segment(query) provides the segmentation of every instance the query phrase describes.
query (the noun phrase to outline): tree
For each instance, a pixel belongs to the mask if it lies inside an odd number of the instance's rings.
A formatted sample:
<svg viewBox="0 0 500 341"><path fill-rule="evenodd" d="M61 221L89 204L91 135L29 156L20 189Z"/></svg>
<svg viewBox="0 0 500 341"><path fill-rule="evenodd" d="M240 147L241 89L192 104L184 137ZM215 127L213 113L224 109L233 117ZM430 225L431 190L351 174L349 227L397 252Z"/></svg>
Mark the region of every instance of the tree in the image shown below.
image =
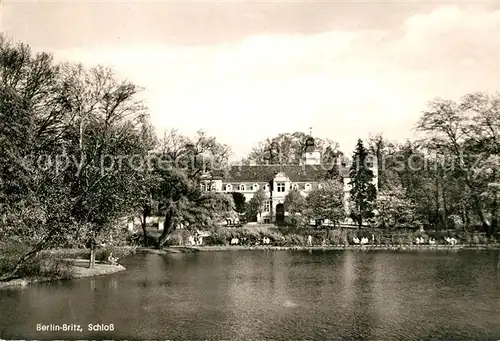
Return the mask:
<svg viewBox="0 0 500 341"><path fill-rule="evenodd" d="M270 164L299 165L302 159L305 147L306 141L309 136L302 132L297 132L293 133L283 133L273 138L269 138L259 143L252 150L244 162L251 160L258 164ZM315 138L316 147L320 152L322 156L322 163L327 164L334 163L337 158L343 154L339 150L339 144L329 139Z"/></svg>
<svg viewBox="0 0 500 341"><path fill-rule="evenodd" d="M233 199L231 195L226 193L204 192L195 200L188 201L182 214L182 218L181 222L186 223L188 227L197 225L205 229L210 228L229 218L234 219L235 217L235 207Z"/></svg>
<svg viewBox="0 0 500 341"><path fill-rule="evenodd" d="M307 209L305 211L306 218L314 219L329 220L334 226L338 226L345 219L346 209L345 211L344 200L343 185L337 181L332 180L322 183L322 187L312 190L306 198Z"/></svg>
<svg viewBox="0 0 500 341"><path fill-rule="evenodd" d="M126 164L116 168L116 161L144 150L140 139L139 122L147 122L148 118L144 107L136 97L139 88L131 83L118 81L110 70L99 67L86 69L79 65L54 65L51 55L42 53L32 57L29 47L23 44L14 45L3 39L0 42L0 128L0 178L9 180L0 182L0 208L2 239L16 240L29 248L2 278L13 277L21 265L37 255L43 249L82 242L88 236L90 244L95 245L99 234L116 226L116 221L132 209L137 181L136 167ZM92 247L91 267L95 253Z"/></svg>
<svg viewBox="0 0 500 341"><path fill-rule="evenodd" d="M291 214L295 214L297 213L302 214L304 210L306 207L306 201L304 197L297 189L294 189L287 194L284 202L285 210Z"/></svg>
<svg viewBox="0 0 500 341"><path fill-rule="evenodd" d="M158 187L159 179L157 174L151 164L150 152L153 151L157 144L157 140L152 126L149 122L143 121L140 124L140 146L142 146L139 155L142 155L145 161L145 166L138 169L136 181L137 187L137 200L134 208L140 219L144 246L148 246L147 219L153 212L154 208L158 206L156 195L159 189Z"/></svg>
<svg viewBox="0 0 500 341"><path fill-rule="evenodd" d="M414 228L418 226L418 220L415 207L407 196L403 188L401 187L396 187L392 189L379 192L376 201L376 207L377 213L375 217L375 225L380 228L390 229L394 229L398 228L402 229L409 228Z"/></svg>
<svg viewBox="0 0 500 341"><path fill-rule="evenodd" d="M268 199L268 198L263 188L259 188L255 193L249 202L247 208L247 219L250 220L254 217L257 216L258 220L260 221L265 207L265 203Z"/></svg>
<svg viewBox="0 0 500 341"><path fill-rule="evenodd" d="M386 162L388 157L391 156L394 151L394 144L385 139L381 133L371 136L368 140L368 150L370 154L376 157L378 173L377 179L378 185L379 190L385 189L389 182L387 173L386 168L387 163Z"/></svg>
<svg viewBox="0 0 500 341"><path fill-rule="evenodd" d="M240 219L244 216L247 208L246 198L242 193L238 192L231 192L235 206L235 210L239 217L240 221L243 219Z"/></svg>
<svg viewBox="0 0 500 341"><path fill-rule="evenodd" d="M298 190L294 189L287 194L285 198L284 205L287 212L291 214L292 225L299 226L303 221L303 214L305 210L306 206L306 200L302 194Z"/></svg>
<svg viewBox="0 0 500 341"><path fill-rule="evenodd" d="M79 161L67 168L66 177L72 181L72 195L84 198L78 200L71 212L72 217L82 226L88 227L91 249L90 267L94 266L95 247L99 238L115 224L116 220L133 213L133 208L141 198L136 195L142 185L140 180L145 167L144 162L151 145L151 136L145 138L148 121L148 114L142 102L137 96L141 89L132 83L116 79L113 71L99 66L88 70L79 65L65 64L62 69L61 80L60 102L75 115L75 124L68 125L65 129L69 152Z"/></svg>
<svg viewBox="0 0 500 341"><path fill-rule="evenodd" d="M353 155L353 162L349 172L351 189L350 192L350 208L351 218L357 223L359 228L361 228L363 221L373 216L374 202L376 198L376 188L373 182L374 175L372 170L367 166L370 161L368 153L364 147L361 139L359 139Z"/></svg>
<svg viewBox="0 0 500 341"><path fill-rule="evenodd" d="M0 243L18 242L26 248L19 251L19 257L0 276L0 280L6 280L15 277L19 269L27 262L38 255L40 251L60 243L70 221L68 213L73 203L69 200L69 188L65 179L50 166L50 157L45 157L45 162L37 162L41 156L47 156L65 146L61 126L71 118L71 114L67 112L57 103L59 68L53 64L51 55L44 53L33 55L28 45L13 43L0 36Z"/></svg>
<svg viewBox="0 0 500 341"><path fill-rule="evenodd" d="M214 137L208 136L200 130L194 140L181 135L176 131L171 131L160 143L156 153L155 169L160 180L157 196L159 207L164 216L164 229L157 242L157 247L162 248L174 229L181 224L207 226L207 222L218 219L219 211L229 214L235 210L234 201L229 195L205 193L201 191L201 183L209 178L213 172L220 172L224 173L230 151L229 147L218 143Z"/></svg>
<svg viewBox="0 0 500 341"><path fill-rule="evenodd" d="M332 167L328 169L326 173L325 180L331 180L339 182L343 184L343 177L341 174L340 169L341 165L337 162L335 162L332 166Z"/></svg>
<svg viewBox="0 0 500 341"><path fill-rule="evenodd" d="M500 95L496 93L492 95L484 93L473 93L463 97L460 103L440 99L436 99L430 102L428 108L423 114L418 124L417 128L426 134L427 142L425 146L428 151L441 155L454 163L453 169L445 174L450 178L461 179L455 183L460 186L465 186L464 195L468 196L458 201L464 203L468 201L469 205L462 205L462 211L470 207L474 212L486 234L490 237L494 235L498 227L498 203L496 189L492 189L494 196L483 195L488 192L488 184L497 182L498 173L495 167L490 168L488 160L492 155L497 155L500 150L498 138L500 117ZM488 180L481 176L483 167L491 169ZM441 193L447 193L444 189Z"/></svg>

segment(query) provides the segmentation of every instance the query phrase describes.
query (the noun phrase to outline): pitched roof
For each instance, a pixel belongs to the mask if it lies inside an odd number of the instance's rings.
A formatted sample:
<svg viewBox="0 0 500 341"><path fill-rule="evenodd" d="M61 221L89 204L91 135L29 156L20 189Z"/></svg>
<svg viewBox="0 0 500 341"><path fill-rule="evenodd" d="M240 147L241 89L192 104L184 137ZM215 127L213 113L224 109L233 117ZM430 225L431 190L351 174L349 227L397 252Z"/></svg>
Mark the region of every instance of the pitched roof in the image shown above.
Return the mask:
<svg viewBox="0 0 500 341"><path fill-rule="evenodd" d="M327 172L334 166L331 164L329 165L246 165L239 165L231 166L225 174L221 172L213 173L214 178L221 178L227 181L248 182L267 182L274 178L275 174L282 172L293 182L313 182L325 179ZM344 167L340 167L340 172L343 177L348 177L349 170Z"/></svg>

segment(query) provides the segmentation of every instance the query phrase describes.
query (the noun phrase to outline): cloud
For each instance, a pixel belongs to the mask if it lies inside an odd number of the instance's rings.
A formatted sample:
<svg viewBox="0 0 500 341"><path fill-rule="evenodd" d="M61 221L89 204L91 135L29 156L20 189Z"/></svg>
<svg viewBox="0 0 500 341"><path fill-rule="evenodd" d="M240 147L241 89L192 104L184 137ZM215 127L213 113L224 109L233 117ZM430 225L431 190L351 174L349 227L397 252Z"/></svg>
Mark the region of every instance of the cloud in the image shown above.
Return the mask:
<svg viewBox="0 0 500 341"><path fill-rule="evenodd" d="M413 16L406 21L406 34L396 48L400 55L400 61L407 60L409 65L424 67L428 69L444 68L448 69L461 66L469 67L480 64L488 63L490 67L498 67L498 60L500 49L500 11L489 12L479 9L461 10L455 7L441 7L428 14L421 14Z"/></svg>
<svg viewBox="0 0 500 341"><path fill-rule="evenodd" d="M232 145L238 157L242 157L259 140L282 132L305 131L313 125L315 134L339 141L344 152L350 153L358 137L366 138L370 132L383 132L388 138L401 140L411 137L411 130L426 102L436 96L455 98L470 91L498 89L499 24L500 13L450 7L441 7L431 12L410 17L399 26L383 31L334 31L311 35L284 34L251 36L238 43L209 46L183 47L177 46L132 46L120 49L76 49L56 52L56 58L78 61L91 65L99 63L113 65L119 74L147 87L146 94L154 123L161 129L175 127L190 134L202 127L225 142Z"/></svg>

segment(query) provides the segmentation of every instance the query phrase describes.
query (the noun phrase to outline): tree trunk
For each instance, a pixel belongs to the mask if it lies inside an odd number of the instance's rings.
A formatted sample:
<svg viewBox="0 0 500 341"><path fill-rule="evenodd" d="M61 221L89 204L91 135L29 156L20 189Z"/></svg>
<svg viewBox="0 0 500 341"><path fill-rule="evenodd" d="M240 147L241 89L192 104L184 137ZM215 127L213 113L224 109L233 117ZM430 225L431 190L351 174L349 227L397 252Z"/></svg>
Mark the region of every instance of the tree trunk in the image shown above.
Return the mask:
<svg viewBox="0 0 500 341"><path fill-rule="evenodd" d="M441 217L440 209L439 190L439 183L437 177L436 178L435 182L436 190L435 194L436 208L436 220L437 218L436 225L436 229L439 230L441 229L440 223Z"/></svg>
<svg viewBox="0 0 500 341"><path fill-rule="evenodd" d="M91 240L90 251L89 268L92 269L95 267L95 263L96 253L97 242L95 234L95 232Z"/></svg>
<svg viewBox="0 0 500 341"><path fill-rule="evenodd" d="M143 245L147 247L148 237L146 228L147 212L145 208L143 211L143 214L141 220L141 226L143 233Z"/></svg>
<svg viewBox="0 0 500 341"><path fill-rule="evenodd" d="M473 196L475 207L476 213L477 213L482 225L482 227L488 238L492 237L491 236L491 224L492 223L487 220L486 216L481 207L481 203L477 196L475 195Z"/></svg>
<svg viewBox="0 0 500 341"><path fill-rule="evenodd" d="M472 198L474 203L473 207L477 214L480 219L482 226L483 230L485 231L488 238L491 236L491 232L490 221L489 223L482 208L481 202L478 196L474 191L475 189L473 185L473 184L468 177L464 180L467 186L472 193Z"/></svg>
<svg viewBox="0 0 500 341"><path fill-rule="evenodd" d="M93 269L95 266L96 250L96 246L94 244L91 246L90 253L89 268Z"/></svg>
<svg viewBox="0 0 500 341"><path fill-rule="evenodd" d="M471 224L470 221L470 213L468 208L466 206L465 208L465 213L466 223L467 229L470 229Z"/></svg>
<svg viewBox="0 0 500 341"><path fill-rule="evenodd" d="M44 241L36 246L29 252L24 255L9 271L1 276L0 277L0 281L7 281L16 278L16 275L19 270L23 264L24 263L29 259L33 257L36 257L46 244L47 240Z"/></svg>
<svg viewBox="0 0 500 341"><path fill-rule="evenodd" d="M164 227L164 229L157 242L157 249L162 249L165 243L172 232L174 230L176 221L176 207L175 205L172 201L169 205L165 214Z"/></svg>
<svg viewBox="0 0 500 341"><path fill-rule="evenodd" d="M362 216L361 206L362 205L358 204L358 220L357 218L358 225L358 229L361 229L362 225L362 219L363 221Z"/></svg>
<svg viewBox="0 0 500 341"><path fill-rule="evenodd" d="M498 222L498 208L497 191L495 186L494 189L494 196L492 205L491 210L491 224L490 228L492 237L493 236L495 236L497 230ZM493 173L494 181L496 184L496 171L494 168Z"/></svg>
<svg viewBox="0 0 500 341"><path fill-rule="evenodd" d="M441 184L441 194L443 205L443 221L445 230L448 230L448 210L446 197L444 187L442 182Z"/></svg>

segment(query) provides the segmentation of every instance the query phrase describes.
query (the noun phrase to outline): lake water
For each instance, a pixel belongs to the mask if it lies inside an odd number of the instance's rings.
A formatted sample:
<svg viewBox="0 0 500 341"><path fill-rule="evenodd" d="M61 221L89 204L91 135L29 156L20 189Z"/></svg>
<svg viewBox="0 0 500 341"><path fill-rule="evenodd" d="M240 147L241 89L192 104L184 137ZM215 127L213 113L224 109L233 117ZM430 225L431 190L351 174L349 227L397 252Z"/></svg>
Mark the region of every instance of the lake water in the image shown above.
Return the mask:
<svg viewBox="0 0 500 341"><path fill-rule="evenodd" d="M302 251L238 251L164 255L135 255L122 260L127 270L121 273L89 279L37 284L24 289L0 291L0 339L80 339L233 340L322 340L500 340L500 270L496 269L498 252L379 252L345 251L314 252ZM82 332L63 332L37 331L37 324L82 325ZM88 331L88 324L113 324L113 331Z"/></svg>

